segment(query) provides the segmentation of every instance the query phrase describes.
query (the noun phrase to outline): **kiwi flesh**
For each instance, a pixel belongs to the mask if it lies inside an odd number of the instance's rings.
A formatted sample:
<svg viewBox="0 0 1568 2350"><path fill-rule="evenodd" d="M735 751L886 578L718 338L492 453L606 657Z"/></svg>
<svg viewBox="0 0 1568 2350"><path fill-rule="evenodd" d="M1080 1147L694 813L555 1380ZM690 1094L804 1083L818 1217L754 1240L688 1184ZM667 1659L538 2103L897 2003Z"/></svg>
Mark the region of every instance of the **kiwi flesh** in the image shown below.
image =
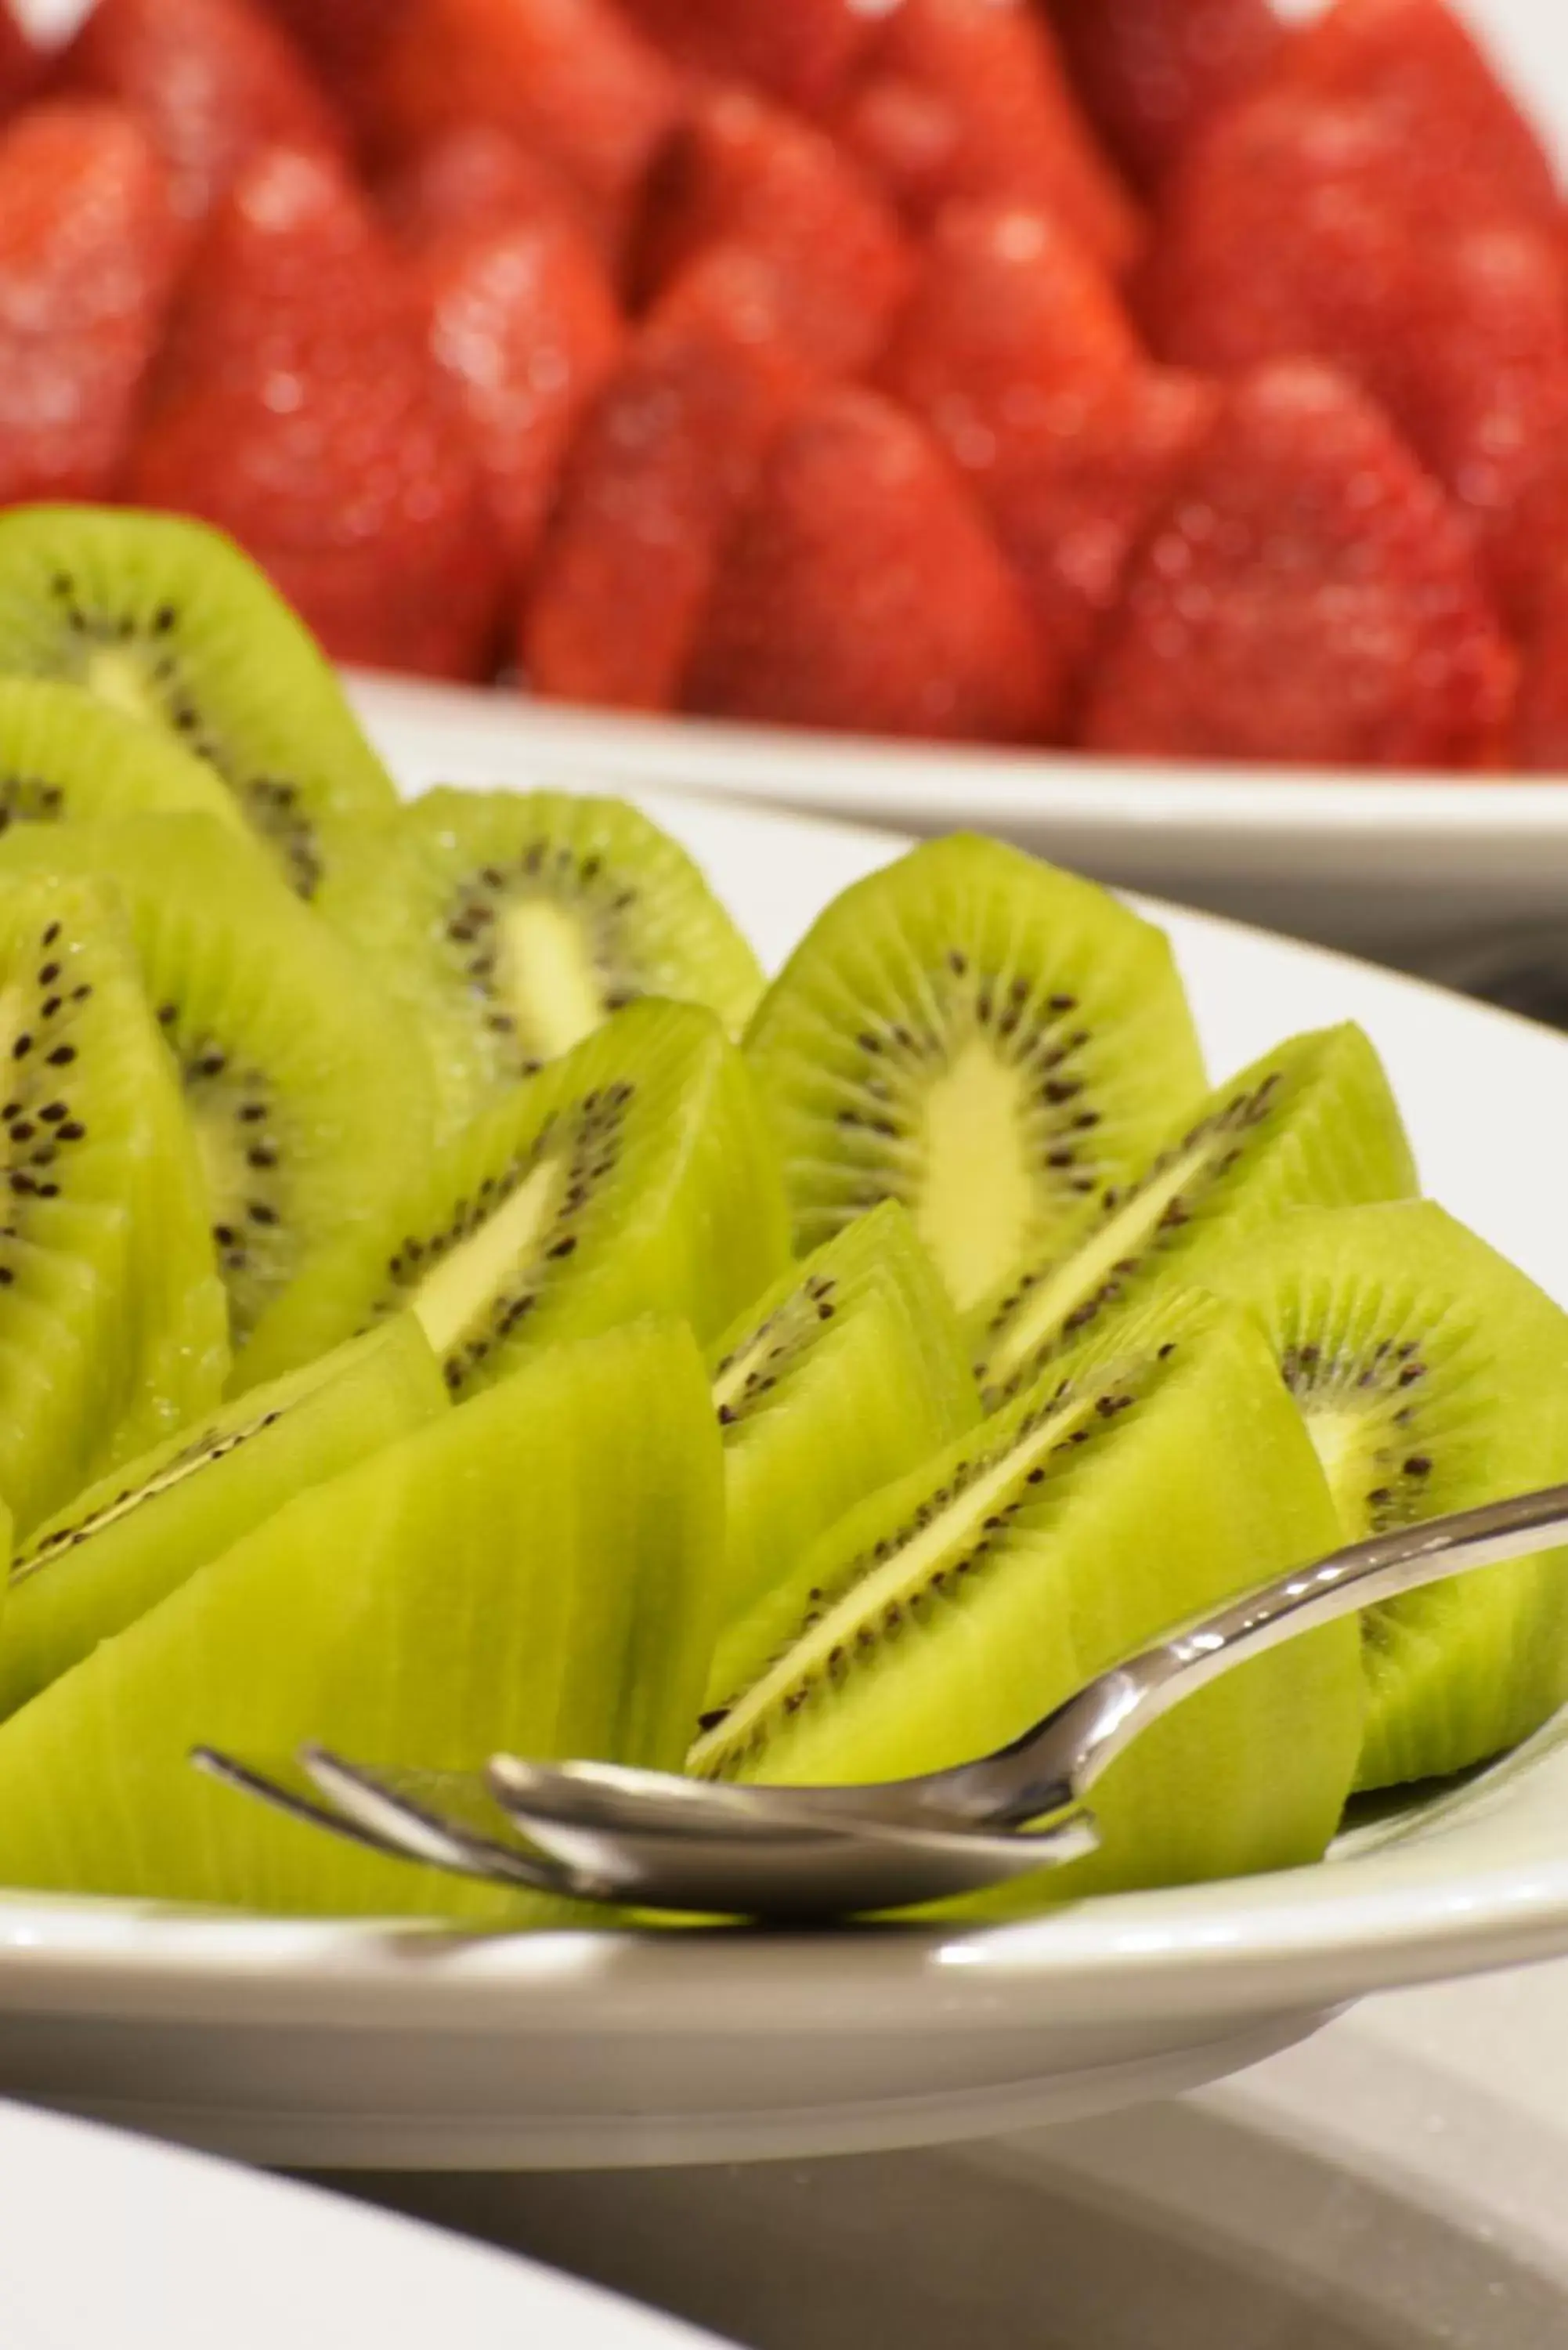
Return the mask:
<svg viewBox="0 0 1568 2350"><path fill-rule="evenodd" d="M448 1409L448 1398L432 1354L412 1315L403 1315L293 1376L215 1413L85 1491L31 1535L13 1558L0 1653L0 1713L11 1713L293 1498Z"/></svg>
<svg viewBox="0 0 1568 2350"><path fill-rule="evenodd" d="M43 679L0 677L0 833L17 823L74 821L150 813L205 813L242 836L250 837L236 802L209 767L175 743L71 685Z"/></svg>
<svg viewBox="0 0 1568 2350"><path fill-rule="evenodd" d="M130 933L113 895L92 883L42 879L0 887L0 1489L24 1534L94 1476L209 1409L219 1394L228 1364L223 1297L208 1234L201 1173L171 1062L145 998Z"/></svg>
<svg viewBox="0 0 1568 2350"><path fill-rule="evenodd" d="M1067 1243L1106 1183L1122 1180L1148 1156L1166 1127L1205 1089L1200 1055L1181 983L1165 936L1096 886L990 840L958 835L926 845L846 891L820 918L764 997L746 1042L782 1146L798 1249L809 1252L883 1197L904 1202L961 1311L970 1309L1017 1267Z"/></svg>
<svg viewBox="0 0 1568 2350"><path fill-rule="evenodd" d="M657 1310L686 1318L703 1343L713 1338L788 1263L787 1222L779 1170L745 1063L711 1011L649 997L618 1013L572 1052L518 1087L423 1164L374 1220L364 1222L285 1296L257 1330L243 1367L251 1379L279 1376L389 1314L411 1308L425 1327L453 1395L463 1396L505 1374L531 1350Z"/></svg>
<svg viewBox="0 0 1568 2350"><path fill-rule="evenodd" d="M232 1339L237 1353L265 1313L357 1225L374 1220L428 1152L433 1120L431 1082L417 1041L346 948L244 842L204 816L159 816L78 825L16 827L0 841L0 871L88 875L110 881L127 904L146 989L177 1066L205 1178L206 1216L229 1300Z"/></svg>
<svg viewBox="0 0 1568 2350"><path fill-rule="evenodd" d="M710 1354L714 1400L725 1443L727 1511L726 1572L712 1679L717 1703L734 1682L730 1628L788 1585L815 1538L858 1499L896 1479L980 1420L980 1404L961 1326L929 1257L901 1205L888 1200L789 1271L733 1325Z"/></svg>
<svg viewBox="0 0 1568 2350"><path fill-rule="evenodd" d="M688 1767L700 1775L784 1783L861 1783L956 1764L1015 1739L1084 1681L1186 1618L1333 1548L1337 1526L1323 1474L1258 1326L1243 1312L1192 1293L1176 1293L1084 1347L1070 1367L845 1517L808 1554L811 1598L794 1620L761 1626L753 1678L689 1752ZM1131 1747L1095 1792L1103 1846L1090 1860L1038 1876L990 1906L1029 1907L1082 1894L1292 1866L1322 1856L1348 1794L1360 1740L1362 1700L1355 1627L1339 1624L1254 1660L1180 1706Z"/></svg>
<svg viewBox="0 0 1568 2350"><path fill-rule="evenodd" d="M515 1083L578 1044L614 1011L646 994L707 1003L737 1036L753 1014L764 984L755 957L686 852L649 818L623 801L545 791L480 793L441 787L393 816L360 827L352 843L337 834L317 906L423 1029L448 1128L463 1123Z"/></svg>
<svg viewBox="0 0 1568 2350"><path fill-rule="evenodd" d="M396 790L360 728L332 668L296 614L231 538L202 523L141 512L66 505L33 505L0 513L0 672L66 680L159 732L214 771L281 862L290 884L308 897L319 875L317 827L324 817L392 806Z"/></svg>
<svg viewBox="0 0 1568 2350"><path fill-rule="evenodd" d="M1205 1282L1258 1315L1321 1458L1347 1542L1568 1480L1568 1315L1524 1275L1435 1204L1417 1201L1290 1215L1206 1272ZM1568 1549L1459 1578L1366 1611L1361 1621L1369 1710L1357 1783L1367 1791L1453 1773L1488 1759L1532 1734L1568 1697Z"/></svg>
<svg viewBox="0 0 1568 2350"><path fill-rule="evenodd" d="M1386 1076L1371 1043L1358 1027L1347 1024L1291 1039L1233 1078L1180 1120L1133 1180L1108 1185L1096 1196L1093 1219L1068 1253L1035 1263L1012 1278L971 1316L977 1375L990 1409L1029 1387L1054 1357L1166 1282L1200 1282L1211 1252L1297 1207L1352 1205L1408 1197L1418 1186L1411 1149Z"/></svg>
<svg viewBox="0 0 1568 2350"><path fill-rule="evenodd" d="M301 1914L443 1914L525 1924L550 1913L546 1903L388 1862L272 1814L198 1776L187 1758L198 1743L285 1759L315 1738L370 1760L474 1770L498 1750L676 1768L702 1688L722 1550L722 1465L706 1376L691 1335L671 1322L646 1322L551 1352L511 1378L299 1496L0 1725L0 1883Z"/></svg>

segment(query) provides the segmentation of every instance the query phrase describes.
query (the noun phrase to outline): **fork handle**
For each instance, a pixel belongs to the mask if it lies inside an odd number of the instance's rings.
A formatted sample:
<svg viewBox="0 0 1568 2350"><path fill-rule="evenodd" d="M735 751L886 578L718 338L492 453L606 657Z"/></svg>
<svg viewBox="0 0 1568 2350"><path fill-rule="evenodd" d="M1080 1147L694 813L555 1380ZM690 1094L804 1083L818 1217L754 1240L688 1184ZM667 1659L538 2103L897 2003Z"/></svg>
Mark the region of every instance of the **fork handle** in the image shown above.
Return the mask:
<svg viewBox="0 0 1568 2350"><path fill-rule="evenodd" d="M1106 1769L1152 1722L1237 1666L1307 1632L1461 1574L1529 1556L1568 1542L1568 1483L1431 1521L1351 1545L1238 1598L1097 1677L1010 1746L983 1760L899 1784L900 1804L929 1801L945 1815L998 1826L1023 1825L1081 1801Z"/></svg>

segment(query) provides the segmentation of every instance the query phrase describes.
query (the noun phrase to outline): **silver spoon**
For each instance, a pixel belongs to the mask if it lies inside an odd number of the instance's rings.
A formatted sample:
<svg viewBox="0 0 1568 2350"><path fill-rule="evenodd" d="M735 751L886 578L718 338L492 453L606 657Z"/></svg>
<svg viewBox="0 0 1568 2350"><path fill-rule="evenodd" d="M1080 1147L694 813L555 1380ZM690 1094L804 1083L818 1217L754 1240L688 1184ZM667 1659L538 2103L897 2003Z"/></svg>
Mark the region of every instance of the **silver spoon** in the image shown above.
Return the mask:
<svg viewBox="0 0 1568 2350"><path fill-rule="evenodd" d="M205 1772L292 1814L389 1855L574 1899L661 1911L798 1924L901 1908L984 1888L1093 1852L1099 1839L1085 1798L1102 1773L1153 1721L1234 1667L1307 1631L1455 1575L1547 1550L1568 1539L1568 1484L1368 1539L1251 1592L1096 1677L1013 1743L985 1758L916 1778L850 1788L753 1786L694 1780L601 1762L534 1763L502 1754L482 1774L369 1765L313 1745L280 1767L201 1747L192 1758Z"/></svg>

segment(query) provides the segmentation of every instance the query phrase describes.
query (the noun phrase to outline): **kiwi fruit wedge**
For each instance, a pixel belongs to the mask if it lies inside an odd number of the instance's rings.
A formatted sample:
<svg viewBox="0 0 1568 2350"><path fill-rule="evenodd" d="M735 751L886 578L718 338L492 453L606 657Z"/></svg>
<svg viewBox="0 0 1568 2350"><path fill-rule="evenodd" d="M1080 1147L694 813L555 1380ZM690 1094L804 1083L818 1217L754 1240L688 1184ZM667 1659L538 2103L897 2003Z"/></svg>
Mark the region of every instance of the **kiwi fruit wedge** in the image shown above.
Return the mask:
<svg viewBox="0 0 1568 2350"><path fill-rule="evenodd" d="M323 817L392 806L396 790L360 728L335 672L302 623L257 567L226 536L202 523L141 512L66 505L33 505L0 513L0 672L65 680L159 732L216 773L301 894L311 895L320 872L317 829Z"/></svg>
<svg viewBox="0 0 1568 2350"><path fill-rule="evenodd" d="M1179 1120L1133 1180L1106 1185L1096 1197L1093 1220L1066 1253L1044 1258L1012 1277L971 1316L977 1374L989 1408L1030 1387L1052 1358L1166 1281L1199 1282L1213 1250L1297 1207L1352 1205L1397 1199L1416 1192L1417 1179L1410 1148L1388 1080L1373 1046L1359 1027L1347 1024L1290 1040L1236 1076Z"/></svg>
<svg viewBox="0 0 1568 2350"><path fill-rule="evenodd" d="M580 1043L613 1012L647 994L707 1003L737 1037L753 1013L764 983L756 959L689 856L651 820L623 801L545 791L524 794L437 788L395 816L361 827L352 852L339 835L317 905L423 1028L449 1127L462 1123L518 1081Z"/></svg>
<svg viewBox="0 0 1568 2350"><path fill-rule="evenodd" d="M0 679L0 833L19 823L78 821L139 814L205 813L242 837L250 837L235 799L208 767L172 741L70 685L45 679L5 677Z"/></svg>
<svg viewBox="0 0 1568 2350"><path fill-rule="evenodd" d="M727 1627L787 1585L815 1537L862 1496L890 1482L980 1420L980 1403L961 1326L928 1253L901 1205L888 1200L791 1269L729 1329L711 1356L714 1400L725 1444L727 1513L726 1574L712 1681L720 1701L735 1679Z"/></svg>
<svg viewBox="0 0 1568 2350"><path fill-rule="evenodd" d="M504 1375L530 1350L659 1310L681 1315L707 1343L776 1276L788 1260L787 1222L779 1169L744 1060L711 1011L649 997L615 1014L575 1050L521 1085L422 1164L373 1220L365 1220L302 1278L258 1327L243 1367L250 1378L277 1377L389 1314L412 1309L436 1350L452 1394L462 1397Z"/></svg>
<svg viewBox="0 0 1568 2350"><path fill-rule="evenodd" d="M0 887L0 1489L24 1534L94 1476L212 1407L227 1371L224 1303L208 1233L201 1171L170 1059L145 997L129 931L113 895L90 882L39 879Z"/></svg>
<svg viewBox="0 0 1568 2350"><path fill-rule="evenodd" d="M782 1146L798 1250L814 1250L856 1216L888 1196L906 1205L960 1309L969 1311L1019 1266L1063 1245L1082 1224L1097 1193L1143 1163L1171 1120L1205 1090L1200 1055L1183 989L1166 937L1097 887L988 839L956 835L922 847L844 892L819 919L763 1000L746 1043Z"/></svg>
<svg viewBox="0 0 1568 2350"><path fill-rule="evenodd" d="M767 1783L859 1783L946 1767L1008 1743L1089 1678L1191 1616L1334 1547L1337 1524L1322 1471L1258 1325L1240 1308L1179 1291L1084 1347L1071 1367L847 1513L808 1553L805 1609L756 1620L753 1675L691 1749L687 1766L700 1775ZM1091 1858L994 1898L998 1906L1294 1865L1320 1856L1335 1829L1355 1771L1363 1719L1358 1636L1348 1622L1303 1638L1233 1672L1155 1725L1106 1775L1094 1799L1104 1846Z"/></svg>
<svg viewBox="0 0 1568 2350"><path fill-rule="evenodd" d="M431 1085L417 1040L346 948L244 842L204 816L161 816L78 825L18 827L0 839L0 871L82 874L111 881L128 907L144 984L176 1065L203 1168L207 1222L228 1296L233 1345L238 1353L266 1310L356 1225L373 1220L428 1153L433 1120Z"/></svg>
<svg viewBox="0 0 1568 2350"><path fill-rule="evenodd" d="M412 1315L403 1315L286 1379L233 1403L80 1493L30 1536L13 1558L0 1649L0 1714L12 1712L307 1487L324 1481L449 1409L435 1357Z"/></svg>
<svg viewBox="0 0 1568 2350"><path fill-rule="evenodd" d="M1206 1284L1242 1303L1259 1316L1323 1463L1346 1542L1568 1480L1568 1315L1519 1271L1432 1202L1412 1201L1290 1215L1205 1271ZM1368 1610L1361 1620L1369 1709L1358 1784L1376 1790L1456 1772L1492 1757L1534 1731L1568 1697L1568 1552L1559 1552L1464 1576Z"/></svg>
<svg viewBox="0 0 1568 2350"><path fill-rule="evenodd" d="M677 1768L702 1688L722 1560L723 1466L704 1367L691 1337L679 1324L651 1320L556 1349L493 1388L296 1497L0 1725L0 1882L300 1914L442 1914L527 1922L549 1905L384 1860L274 1814L198 1776L187 1758L199 1743L284 1759L315 1738L367 1758L473 1770L498 1750Z"/></svg>

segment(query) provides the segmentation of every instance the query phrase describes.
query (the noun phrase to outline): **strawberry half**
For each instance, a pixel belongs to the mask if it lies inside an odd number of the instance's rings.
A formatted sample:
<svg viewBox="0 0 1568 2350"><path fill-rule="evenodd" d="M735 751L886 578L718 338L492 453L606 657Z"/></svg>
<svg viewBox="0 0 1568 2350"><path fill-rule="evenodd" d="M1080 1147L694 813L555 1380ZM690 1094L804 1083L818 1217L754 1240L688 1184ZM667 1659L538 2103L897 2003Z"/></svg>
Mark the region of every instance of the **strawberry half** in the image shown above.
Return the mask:
<svg viewBox="0 0 1568 2350"><path fill-rule="evenodd" d="M841 94L855 63L871 35L871 14L853 0L626 0L628 11L656 42L691 72L704 78L747 82L798 111L826 115Z"/></svg>
<svg viewBox="0 0 1568 2350"><path fill-rule="evenodd" d="M415 254L451 234L549 219L587 226L586 212L570 182L550 163L511 134L484 124L473 124L441 134L379 184L375 193L381 215L400 243Z"/></svg>
<svg viewBox="0 0 1568 2350"><path fill-rule="evenodd" d="M688 681L687 707L717 717L929 739L1014 742L1031 739L1042 722L1043 685L1033 631L1021 592L958 476L915 421L875 393L845 387L826 389L778 435L725 556Z"/></svg>
<svg viewBox="0 0 1568 2350"><path fill-rule="evenodd" d="M950 200L995 194L1054 209L1102 264L1118 275L1129 265L1142 242L1137 209L1093 136L1068 84L1045 17L1026 0L902 0L884 18L867 52L859 83L847 96L839 126L846 140L904 210L921 222Z"/></svg>
<svg viewBox="0 0 1568 2350"><path fill-rule="evenodd" d="M173 272L176 239L163 169L140 126L121 109L106 105L62 102L43 104L22 115L0 135L0 505L48 498L91 499L109 495L117 486L145 375L157 347Z"/></svg>
<svg viewBox="0 0 1568 2350"><path fill-rule="evenodd" d="M901 229L877 193L826 137L742 89L727 88L702 99L664 151L650 180L642 228L639 274L645 286L663 287L696 255L720 243L740 244L772 265L781 316L804 355L830 372L856 373L872 359L911 279L913 262Z"/></svg>
<svg viewBox="0 0 1568 2350"><path fill-rule="evenodd" d="M1269 0L1052 0L1053 16L1080 95L1108 148L1138 187L1156 192L1204 124L1261 79L1278 57L1283 31Z"/></svg>
<svg viewBox="0 0 1568 2350"><path fill-rule="evenodd" d="M1342 376L1303 361L1262 370L1234 387L1133 566L1092 670L1082 731L1086 744L1108 752L1368 765L1471 768L1495 763L1509 719L1517 665L1480 584L1466 537L1438 485L1418 466L1378 410Z"/></svg>
<svg viewBox="0 0 1568 2350"><path fill-rule="evenodd" d="M229 531L262 564L337 659L459 678L481 677L491 664L501 568L476 461L426 342L418 304L395 255L343 172L319 156L271 149L245 166L213 215L185 282L130 484L140 502L197 515Z"/></svg>
<svg viewBox="0 0 1568 2350"><path fill-rule="evenodd" d="M100 0L60 63L60 87L116 99L136 114L169 168L173 203L180 216L193 224L202 220L247 158L265 145L287 144L331 154L342 151L340 128L307 68L282 30L251 0Z"/></svg>

